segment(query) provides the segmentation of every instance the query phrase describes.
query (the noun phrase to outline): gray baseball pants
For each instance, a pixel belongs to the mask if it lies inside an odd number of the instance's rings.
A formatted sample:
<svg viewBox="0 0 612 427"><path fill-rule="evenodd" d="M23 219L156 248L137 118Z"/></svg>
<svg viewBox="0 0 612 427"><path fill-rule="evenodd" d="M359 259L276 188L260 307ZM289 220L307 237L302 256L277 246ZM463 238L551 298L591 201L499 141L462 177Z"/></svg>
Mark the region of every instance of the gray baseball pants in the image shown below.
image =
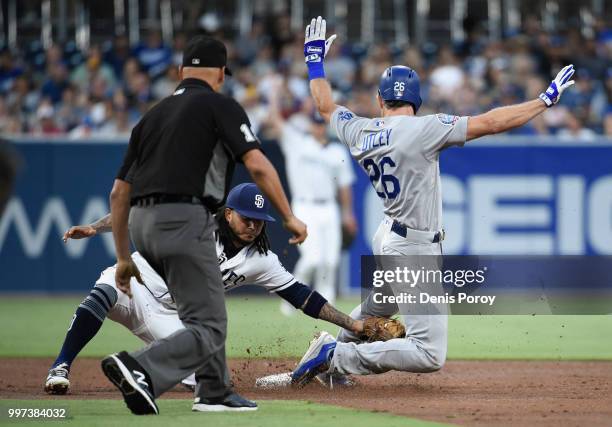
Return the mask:
<svg viewBox="0 0 612 427"><path fill-rule="evenodd" d="M225 355L225 345L227 321L223 286L217 259L213 233L214 227L214 217L204 206L189 204L160 204L147 207L132 207L129 219L130 235L137 250L166 282L170 293L176 304L179 317L185 327L163 339L155 341L144 348L131 354L142 366L152 380L155 397L159 396L192 373L196 374L196 395L209 398L223 396L231 390Z"/></svg>
<svg viewBox="0 0 612 427"><path fill-rule="evenodd" d="M338 342L330 366L330 372L365 375L393 370L412 372L431 372L439 370L445 364L447 349L447 319L448 309L445 304L426 304L417 306L414 310L405 306L400 309L397 304L385 304L374 301L373 293L351 312L351 318L362 319L369 316L378 316L389 317L399 312L406 329L406 338L394 339L384 342L361 343L358 337L348 330L342 329L337 338ZM424 232L411 233L406 239L392 232L390 219L386 218L381 224L373 240L373 250L376 255L400 256L408 260L414 259L416 270L422 266L432 269L438 268L441 260L441 243L431 243L434 233ZM417 285L411 292L417 295L421 292L427 292L431 294L442 294L442 288L430 283ZM381 257L384 268L393 269L393 266L384 266L385 257ZM397 294L397 289L391 289L390 293Z"/></svg>

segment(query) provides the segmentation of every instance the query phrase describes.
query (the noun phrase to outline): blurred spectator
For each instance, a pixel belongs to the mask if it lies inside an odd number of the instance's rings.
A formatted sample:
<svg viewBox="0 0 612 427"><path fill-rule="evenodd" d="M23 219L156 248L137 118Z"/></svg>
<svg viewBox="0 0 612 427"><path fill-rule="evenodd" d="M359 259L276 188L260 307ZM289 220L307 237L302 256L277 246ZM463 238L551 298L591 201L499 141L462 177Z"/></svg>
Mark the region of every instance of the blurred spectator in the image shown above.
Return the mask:
<svg viewBox="0 0 612 427"><path fill-rule="evenodd" d="M595 132L590 129L584 127L581 121L578 116L568 113L565 120L566 126L565 128L559 131L558 136L560 140L576 140L589 141L594 140L596 136Z"/></svg>
<svg viewBox="0 0 612 427"><path fill-rule="evenodd" d="M0 93L5 94L13 88L14 79L23 74L23 69L15 63L12 53L8 49L4 49L0 54Z"/></svg>
<svg viewBox="0 0 612 427"><path fill-rule="evenodd" d="M36 121L31 132L36 135L52 136L61 134L64 131L59 127L55 121L55 113L53 105L51 101L47 99L44 99L37 108L36 115Z"/></svg>
<svg viewBox="0 0 612 427"><path fill-rule="evenodd" d="M347 93L353 85L356 69L356 65L352 59L342 54L342 46L339 45L330 50L325 60L325 69L326 75L332 84L336 86L340 90Z"/></svg>
<svg viewBox="0 0 612 427"><path fill-rule="evenodd" d="M102 79L107 88L112 88L115 84L115 78L113 70L108 64L104 63L101 48L97 45L90 46L90 48L85 62L78 66L72 73L70 77L70 81L84 91L88 90L91 83L97 79Z"/></svg>
<svg viewBox="0 0 612 427"><path fill-rule="evenodd" d="M59 45L55 44L48 48L45 52L45 68L47 71L53 66L60 64L67 65L64 60L62 48Z"/></svg>
<svg viewBox="0 0 612 427"><path fill-rule="evenodd" d="M180 82L178 70L177 66L171 65L166 71L163 77L159 78L153 85L151 89L151 95L156 99L162 99L172 94Z"/></svg>
<svg viewBox="0 0 612 427"><path fill-rule="evenodd" d="M172 64L177 67L182 65L183 52L186 46L188 41L188 36L184 33L178 33L174 38L173 50L172 57Z"/></svg>
<svg viewBox="0 0 612 427"><path fill-rule="evenodd" d="M69 137L72 139L79 139L100 136L98 135L108 119L107 106L102 101L91 105L88 112L83 121L84 122L69 132Z"/></svg>
<svg viewBox="0 0 612 427"><path fill-rule="evenodd" d="M143 70L148 73L148 74L151 79L155 79L163 74L168 67L172 64L172 52L169 47L164 44L161 37L161 33L157 30L150 30L144 43L141 43L134 49L133 54L139 62Z"/></svg>
<svg viewBox="0 0 612 427"><path fill-rule="evenodd" d="M236 54L239 61L239 65L243 66L247 66L254 62L257 57L260 50L263 46L269 45L270 41L269 37L265 35L263 22L256 18L252 24L250 33L238 38L236 45Z"/></svg>
<svg viewBox="0 0 612 427"><path fill-rule="evenodd" d="M127 62L131 55L129 43L129 39L125 36L117 36L113 41L112 48L105 54L105 61L113 70L115 76L120 80L123 76L123 70L126 62Z"/></svg>
<svg viewBox="0 0 612 427"><path fill-rule="evenodd" d="M41 87L41 95L51 100L54 105L61 101L63 92L70 84L68 77L68 71L65 64L59 62L48 64L47 71L48 77Z"/></svg>
<svg viewBox="0 0 612 427"><path fill-rule="evenodd" d="M13 90L6 97L8 108L14 113L26 115L35 111L38 105L40 98L40 93L35 88L30 79L24 74L23 74L16 77L13 84Z"/></svg>
<svg viewBox="0 0 612 427"><path fill-rule="evenodd" d="M106 111L109 115L109 117L105 124L100 127L96 134L97 136L112 137L110 138L121 137L129 137L133 124L130 120L130 117L127 98L121 90L117 90L113 96L112 103L108 104Z"/></svg>
<svg viewBox="0 0 612 427"><path fill-rule="evenodd" d="M151 103L154 99L152 95L149 77L144 73L138 73L129 81L126 90L126 94L131 106L135 107L139 112L141 114L145 112L149 108Z"/></svg>
<svg viewBox="0 0 612 427"><path fill-rule="evenodd" d="M465 41L454 46L429 42L400 49L387 43L362 44L336 41L326 60L326 72L338 101L363 116L374 116L380 113L375 96L381 73L391 64L403 64L414 68L420 74L423 103L419 115L441 111L463 115L474 115L494 107L536 98L561 66L571 62L577 65L576 85L566 92L559 107L551 109L514 133L525 134L550 134L565 138L590 138L598 132L612 137L612 31L607 28L608 22L597 17L593 33L570 26L557 32L545 31L538 17L527 15L523 21L523 28L511 31L498 41L485 39L482 24L470 19L464 21ZM131 126L158 100L172 94L178 83L178 68L186 42L191 34L177 33L170 47L163 43L160 32L152 29L138 46L130 46L128 37L122 36L105 41L106 51L104 57L99 46L93 44L84 58L73 41L43 50L39 41L30 44L21 52L0 51L0 131L4 133L27 133L52 134L60 130L74 136L106 136L127 135ZM243 103L256 131L267 132L263 124L268 108L267 101L278 80L283 80L281 103L284 118L297 114L296 121L310 104L308 81L303 60L303 35L292 33L290 15L271 12L267 18L254 18L250 33L227 40L221 15L202 12L207 9L193 0L185 20L226 40L234 74L226 81L225 90Z"/></svg>
<svg viewBox="0 0 612 427"><path fill-rule="evenodd" d="M272 48L273 48L273 57L278 60L284 45L292 43L295 37L291 29L291 19L289 15L285 13L275 16L271 15L267 26L270 30L269 34Z"/></svg>
<svg viewBox="0 0 612 427"><path fill-rule="evenodd" d="M61 102L56 107L56 119L58 124L65 132L69 132L80 124L84 115L83 101L79 99L80 96L75 87L69 86L63 91Z"/></svg>
<svg viewBox="0 0 612 427"><path fill-rule="evenodd" d="M606 106L602 105L606 103L605 96L600 85L593 81L591 74L588 70L583 68L576 71L576 83L571 91L567 91L568 96L563 98L563 105L566 105L575 115L579 116L589 124L595 123L600 120L602 111Z"/></svg>
<svg viewBox="0 0 612 427"><path fill-rule="evenodd" d="M431 72L430 79L432 93L432 97L448 100L454 96L454 91L464 84L464 73L459 64L457 58L449 47L445 46L441 50L439 55L438 64Z"/></svg>

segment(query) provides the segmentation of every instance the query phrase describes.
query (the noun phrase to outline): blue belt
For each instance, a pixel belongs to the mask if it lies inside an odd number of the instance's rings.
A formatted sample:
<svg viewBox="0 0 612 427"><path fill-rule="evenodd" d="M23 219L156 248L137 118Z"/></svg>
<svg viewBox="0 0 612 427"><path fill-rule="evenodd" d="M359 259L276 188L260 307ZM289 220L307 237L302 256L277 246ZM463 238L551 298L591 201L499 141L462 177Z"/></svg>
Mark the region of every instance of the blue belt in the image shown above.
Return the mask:
<svg viewBox="0 0 612 427"><path fill-rule="evenodd" d="M392 225L391 230L392 231L402 237L405 238L407 237L409 228L395 220L394 220ZM442 239L442 232L437 232L434 236L432 240L432 243L437 243L441 241Z"/></svg>

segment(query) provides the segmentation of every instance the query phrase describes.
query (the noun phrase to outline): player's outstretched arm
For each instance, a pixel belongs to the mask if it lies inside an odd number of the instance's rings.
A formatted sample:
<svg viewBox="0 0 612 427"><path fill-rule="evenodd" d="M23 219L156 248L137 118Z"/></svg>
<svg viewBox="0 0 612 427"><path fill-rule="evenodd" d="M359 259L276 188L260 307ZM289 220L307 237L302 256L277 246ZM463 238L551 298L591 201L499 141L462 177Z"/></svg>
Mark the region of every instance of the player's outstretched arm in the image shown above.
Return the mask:
<svg viewBox="0 0 612 427"><path fill-rule="evenodd" d="M326 39L326 20L320 16L312 19L311 23L306 27L305 34L305 42L304 49L305 61L308 68L308 74L310 82L310 90L316 106L321 116L329 123L331 115L337 106L333 101L331 86L325 78L324 67L324 59L337 35L333 35Z"/></svg>
<svg viewBox="0 0 612 427"><path fill-rule="evenodd" d="M89 225L79 225L70 227L64 234L62 238L65 244L68 239L80 239L92 237L100 233L104 233L112 231L112 224L111 217L110 213Z"/></svg>
<svg viewBox="0 0 612 427"><path fill-rule="evenodd" d="M522 126L544 111L558 102L562 93L575 82L571 79L574 73L573 65L568 65L559 72L546 91L541 94L538 99L515 105L497 108L486 113L468 118L467 140L471 140L482 136L504 132L514 128Z"/></svg>
<svg viewBox="0 0 612 427"><path fill-rule="evenodd" d="M361 335L364 330L364 322L360 320L356 320L338 310L325 299L320 293L301 283L296 282L287 288L275 292L279 296L304 313L312 318L324 320L345 329L353 332L357 335Z"/></svg>
<svg viewBox="0 0 612 427"><path fill-rule="evenodd" d="M352 332L359 336L364 333L364 322L360 320L356 320L344 313L338 310L328 302L321 308L319 315L319 319L327 321Z"/></svg>

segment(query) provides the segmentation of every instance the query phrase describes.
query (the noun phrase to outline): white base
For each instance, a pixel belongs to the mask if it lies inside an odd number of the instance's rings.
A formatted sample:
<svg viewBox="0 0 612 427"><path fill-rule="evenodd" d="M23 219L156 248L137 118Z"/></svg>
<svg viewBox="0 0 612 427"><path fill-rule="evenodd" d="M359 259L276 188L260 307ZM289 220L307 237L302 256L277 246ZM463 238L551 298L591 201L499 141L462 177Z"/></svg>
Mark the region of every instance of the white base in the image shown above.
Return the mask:
<svg viewBox="0 0 612 427"><path fill-rule="evenodd" d="M256 379L255 383L255 387L259 388L268 389L272 389L289 387L291 384L291 372L287 372L285 373L275 374L262 377Z"/></svg>

